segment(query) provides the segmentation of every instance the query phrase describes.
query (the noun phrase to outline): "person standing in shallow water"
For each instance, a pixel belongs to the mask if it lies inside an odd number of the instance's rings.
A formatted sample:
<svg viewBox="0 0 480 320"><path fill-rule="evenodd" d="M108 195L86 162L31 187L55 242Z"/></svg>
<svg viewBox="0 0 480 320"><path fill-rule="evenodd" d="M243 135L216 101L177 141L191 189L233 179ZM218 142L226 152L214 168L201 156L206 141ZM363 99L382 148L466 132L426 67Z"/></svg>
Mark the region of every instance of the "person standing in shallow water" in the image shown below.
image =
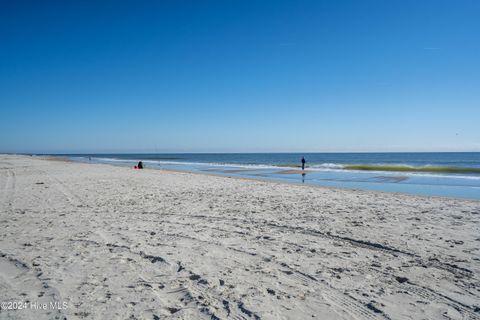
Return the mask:
<svg viewBox="0 0 480 320"><path fill-rule="evenodd" d="M304 157L303 156L301 160L302 166L302 170L306 169L305 168L305 165L306 161Z"/></svg>

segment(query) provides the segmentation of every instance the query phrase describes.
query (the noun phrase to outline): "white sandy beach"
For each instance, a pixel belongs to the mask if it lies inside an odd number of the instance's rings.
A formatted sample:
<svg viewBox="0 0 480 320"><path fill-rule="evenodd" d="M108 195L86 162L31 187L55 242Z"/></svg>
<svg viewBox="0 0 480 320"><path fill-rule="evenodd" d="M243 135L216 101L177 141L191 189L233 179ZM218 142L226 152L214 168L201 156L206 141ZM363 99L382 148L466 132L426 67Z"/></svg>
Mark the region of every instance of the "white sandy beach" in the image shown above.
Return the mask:
<svg viewBox="0 0 480 320"><path fill-rule="evenodd" d="M140 170L96 164L85 164L17 156L0 156L0 302L27 302L25 310L0 310L0 319L313 319L480 319L480 202L364 191L343 190L159 170ZM67 308L41 310L40 306L55 301Z"/></svg>

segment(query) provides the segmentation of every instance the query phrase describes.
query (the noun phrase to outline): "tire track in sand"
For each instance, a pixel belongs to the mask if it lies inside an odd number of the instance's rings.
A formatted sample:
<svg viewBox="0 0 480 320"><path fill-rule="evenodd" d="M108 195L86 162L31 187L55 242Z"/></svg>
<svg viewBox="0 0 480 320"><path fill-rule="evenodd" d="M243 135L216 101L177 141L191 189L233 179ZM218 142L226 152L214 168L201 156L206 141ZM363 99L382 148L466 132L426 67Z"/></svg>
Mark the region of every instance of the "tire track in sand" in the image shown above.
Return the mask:
<svg viewBox="0 0 480 320"><path fill-rule="evenodd" d="M401 283L400 287L408 292L409 292L428 301L433 302L439 302L447 305L453 308L459 312L466 319L476 320L480 320L480 315L478 314L467 305L434 291L435 290L418 285L412 283L406 282L402 284Z"/></svg>
<svg viewBox="0 0 480 320"><path fill-rule="evenodd" d="M2 212L0 213L11 213L13 210L13 202L15 193L16 185L16 173L12 170L9 170L2 172L2 180L5 181L2 188L2 199L0 209Z"/></svg>
<svg viewBox="0 0 480 320"><path fill-rule="evenodd" d="M42 279L42 272L38 267L32 268L23 262L10 255L0 252L0 297L2 301L7 302L19 301L27 303L27 307L21 310L0 310L1 314L13 315L15 319L65 319L62 310L58 306L62 306L63 301L58 290L50 285L45 279ZM34 307L41 304L45 304L49 307L46 309L37 309ZM50 304L56 302L58 303L57 308Z"/></svg>
<svg viewBox="0 0 480 320"><path fill-rule="evenodd" d="M469 278L473 276L473 272L469 270L450 263L437 260L427 259L415 253L405 251L379 243L374 243L369 241L356 239L352 238L333 234L329 232L323 232L319 230L312 229L295 226L284 225L271 222L257 221L231 217L226 218L206 215L188 215L187 218L207 219L221 221L234 221L253 226L263 225L283 230L284 231L295 233L297 232L305 235L314 236L341 242L351 246L384 253L385 254L397 256L402 255L414 258L418 266L426 266L443 270L459 276ZM171 214L161 214L164 215L181 216L185 217L185 215Z"/></svg>
<svg viewBox="0 0 480 320"><path fill-rule="evenodd" d="M372 306L368 306L355 298L345 293L341 292L324 281L290 266L288 264L278 261L269 259L259 254L255 254L254 258L256 257L260 263L267 265L271 265L273 270L279 270L286 269L278 274L283 278L312 285L320 292L322 297L327 301L335 305L340 313L346 313L354 319L380 320L378 319L390 320L389 316ZM238 253L248 255L251 260L253 254L233 247L227 246L215 241L210 242L191 236L179 234L167 234L171 236L175 236L193 241L217 246L227 250L232 250Z"/></svg>
<svg viewBox="0 0 480 320"><path fill-rule="evenodd" d="M67 186L67 184L61 181L59 178L55 177L48 173L40 169L37 169L38 173L39 173L49 180L52 186L62 194L66 200L72 207L76 207L78 208L82 207L86 207L86 202Z"/></svg>

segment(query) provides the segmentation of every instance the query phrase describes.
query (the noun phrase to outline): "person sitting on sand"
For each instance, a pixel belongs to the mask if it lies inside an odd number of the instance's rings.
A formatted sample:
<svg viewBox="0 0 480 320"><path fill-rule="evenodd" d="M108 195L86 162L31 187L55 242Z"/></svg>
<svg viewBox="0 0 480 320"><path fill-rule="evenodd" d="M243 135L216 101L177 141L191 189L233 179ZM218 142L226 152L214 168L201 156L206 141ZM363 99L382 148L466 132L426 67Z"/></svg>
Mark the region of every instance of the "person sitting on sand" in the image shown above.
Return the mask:
<svg viewBox="0 0 480 320"><path fill-rule="evenodd" d="M302 170L306 169L305 168L305 165L306 161L304 157L303 156L301 160L302 166Z"/></svg>
<svg viewBox="0 0 480 320"><path fill-rule="evenodd" d="M143 165L142 161L139 161L136 167L138 169L143 169Z"/></svg>

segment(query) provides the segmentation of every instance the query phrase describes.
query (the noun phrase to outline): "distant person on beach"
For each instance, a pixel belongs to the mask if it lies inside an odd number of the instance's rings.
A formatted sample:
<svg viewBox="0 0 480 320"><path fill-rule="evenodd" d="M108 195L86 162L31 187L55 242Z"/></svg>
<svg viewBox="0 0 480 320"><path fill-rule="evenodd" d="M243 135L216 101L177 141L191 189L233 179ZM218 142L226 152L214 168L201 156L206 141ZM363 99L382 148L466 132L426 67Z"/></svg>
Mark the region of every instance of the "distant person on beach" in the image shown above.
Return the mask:
<svg viewBox="0 0 480 320"><path fill-rule="evenodd" d="M306 161L304 157L303 156L301 160L302 166L302 170L306 169L305 168L305 165Z"/></svg>
<svg viewBox="0 0 480 320"><path fill-rule="evenodd" d="M137 165L137 166L134 167L137 169L143 169L143 165L142 161L139 161Z"/></svg>

